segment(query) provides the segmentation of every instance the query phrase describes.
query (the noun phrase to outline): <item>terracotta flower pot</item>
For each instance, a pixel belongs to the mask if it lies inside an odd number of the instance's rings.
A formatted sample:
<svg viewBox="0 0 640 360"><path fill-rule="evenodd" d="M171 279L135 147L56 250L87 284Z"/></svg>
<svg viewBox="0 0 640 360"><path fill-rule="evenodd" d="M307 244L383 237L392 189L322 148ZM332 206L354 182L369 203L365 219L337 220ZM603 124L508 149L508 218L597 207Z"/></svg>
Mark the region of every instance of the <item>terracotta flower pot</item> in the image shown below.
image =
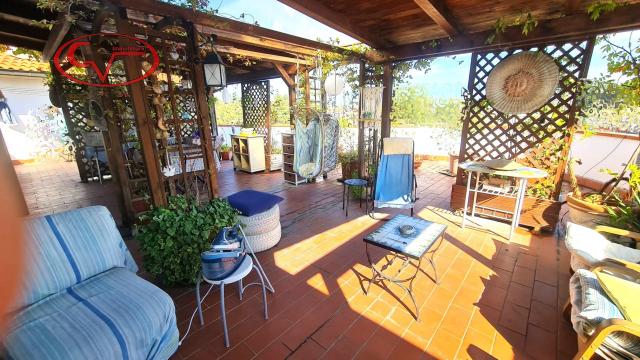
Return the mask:
<svg viewBox="0 0 640 360"><path fill-rule="evenodd" d="M567 204L569 207L569 215L571 222L589 227L593 227L599 224L606 223L609 216L607 211L604 205L592 203L576 197L570 192L567 196Z"/></svg>
<svg viewBox="0 0 640 360"><path fill-rule="evenodd" d="M352 178L354 173L358 174L358 161L356 160L354 161L341 163L342 173L342 178L344 179L348 179Z"/></svg>
<svg viewBox="0 0 640 360"><path fill-rule="evenodd" d="M224 160L231 160L232 156L231 151L223 151L219 154L221 154L221 159Z"/></svg>

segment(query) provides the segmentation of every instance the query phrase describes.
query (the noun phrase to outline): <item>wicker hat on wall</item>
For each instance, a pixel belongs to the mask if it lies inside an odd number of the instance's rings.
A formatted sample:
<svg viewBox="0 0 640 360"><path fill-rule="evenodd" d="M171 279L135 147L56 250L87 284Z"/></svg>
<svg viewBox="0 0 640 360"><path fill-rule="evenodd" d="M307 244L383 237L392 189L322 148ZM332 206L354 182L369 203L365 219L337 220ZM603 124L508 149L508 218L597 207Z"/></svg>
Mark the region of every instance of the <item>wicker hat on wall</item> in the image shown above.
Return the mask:
<svg viewBox="0 0 640 360"><path fill-rule="evenodd" d="M540 52L526 51L512 55L498 63L489 75L487 82L487 97L493 107L502 112L510 114L519 114L528 113L544 105L555 93L559 80L559 70L553 59Z"/></svg>

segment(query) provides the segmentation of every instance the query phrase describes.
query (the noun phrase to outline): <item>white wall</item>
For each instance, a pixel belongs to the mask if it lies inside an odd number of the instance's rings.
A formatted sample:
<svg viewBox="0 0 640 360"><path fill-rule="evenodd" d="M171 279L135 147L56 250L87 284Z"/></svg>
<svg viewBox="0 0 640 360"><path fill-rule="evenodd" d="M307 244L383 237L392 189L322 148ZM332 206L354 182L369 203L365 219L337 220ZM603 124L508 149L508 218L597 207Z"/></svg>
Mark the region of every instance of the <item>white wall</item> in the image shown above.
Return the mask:
<svg viewBox="0 0 640 360"><path fill-rule="evenodd" d="M18 119L20 115L26 115L37 111L45 106L51 106L49 99L48 88L44 83L45 78L40 76L36 77L32 76L14 75L0 74L0 89L5 97L7 102L10 107L15 118Z"/></svg>

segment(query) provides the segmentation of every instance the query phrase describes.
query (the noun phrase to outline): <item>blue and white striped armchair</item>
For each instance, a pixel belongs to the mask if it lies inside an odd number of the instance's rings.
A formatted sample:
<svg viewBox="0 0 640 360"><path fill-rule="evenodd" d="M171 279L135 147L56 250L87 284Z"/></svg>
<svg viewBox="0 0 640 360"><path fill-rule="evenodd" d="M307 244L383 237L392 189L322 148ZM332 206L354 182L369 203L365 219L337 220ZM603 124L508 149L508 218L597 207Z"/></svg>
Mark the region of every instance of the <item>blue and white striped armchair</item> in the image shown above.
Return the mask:
<svg viewBox="0 0 640 360"><path fill-rule="evenodd" d="M174 303L166 293L152 284L136 275L138 268L123 240L109 211L100 205L35 218L28 220L26 226L29 260L29 272L26 278L22 300L16 307L13 325L4 342L4 350L7 358L15 359L168 359L179 346Z"/></svg>

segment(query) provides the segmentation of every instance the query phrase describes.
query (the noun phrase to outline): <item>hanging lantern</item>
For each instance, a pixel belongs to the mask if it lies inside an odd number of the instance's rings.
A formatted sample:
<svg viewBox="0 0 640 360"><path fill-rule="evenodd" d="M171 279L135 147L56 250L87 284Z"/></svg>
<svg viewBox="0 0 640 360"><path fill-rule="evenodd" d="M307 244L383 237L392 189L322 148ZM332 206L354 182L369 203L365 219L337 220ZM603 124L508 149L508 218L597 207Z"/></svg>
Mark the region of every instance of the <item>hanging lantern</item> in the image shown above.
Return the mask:
<svg viewBox="0 0 640 360"><path fill-rule="evenodd" d="M203 61L205 76L206 85L214 88L215 89L223 89L226 85L226 73L224 65L221 60L218 54L214 52L207 55Z"/></svg>
<svg viewBox="0 0 640 360"><path fill-rule="evenodd" d="M325 81L325 91L327 96L336 96L342 93L344 89L345 85L345 79L334 72L331 72L327 77Z"/></svg>

